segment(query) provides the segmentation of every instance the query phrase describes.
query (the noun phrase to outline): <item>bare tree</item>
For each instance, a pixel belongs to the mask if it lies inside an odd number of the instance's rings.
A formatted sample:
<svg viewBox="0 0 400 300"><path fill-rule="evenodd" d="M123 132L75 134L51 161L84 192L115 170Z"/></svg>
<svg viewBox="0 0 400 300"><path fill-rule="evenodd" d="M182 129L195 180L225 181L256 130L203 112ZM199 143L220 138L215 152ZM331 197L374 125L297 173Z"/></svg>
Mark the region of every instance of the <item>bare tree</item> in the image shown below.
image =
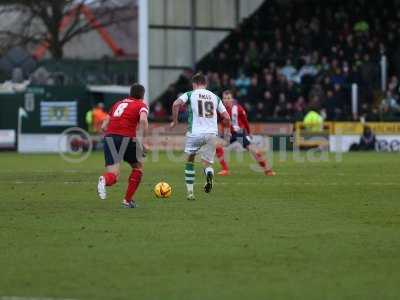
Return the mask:
<svg viewBox="0 0 400 300"><path fill-rule="evenodd" d="M105 0L0 0L0 47L7 48L22 45L26 47L38 45L44 45L50 52L53 58L59 59L63 57L63 47L74 38L90 31L127 21L132 15L127 13L133 6L133 1L113 0L115 1Z"/></svg>

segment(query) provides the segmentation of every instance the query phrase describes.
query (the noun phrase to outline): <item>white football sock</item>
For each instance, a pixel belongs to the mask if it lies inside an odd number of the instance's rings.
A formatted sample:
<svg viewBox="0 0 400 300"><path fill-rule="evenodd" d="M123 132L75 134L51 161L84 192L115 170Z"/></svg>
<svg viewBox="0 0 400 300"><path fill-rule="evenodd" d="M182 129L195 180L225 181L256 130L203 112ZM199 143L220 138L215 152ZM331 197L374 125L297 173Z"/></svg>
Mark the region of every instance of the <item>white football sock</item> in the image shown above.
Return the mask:
<svg viewBox="0 0 400 300"><path fill-rule="evenodd" d="M207 169L206 167L204 171L205 173L206 175L209 171L210 172L214 175L214 169L211 167L207 167Z"/></svg>

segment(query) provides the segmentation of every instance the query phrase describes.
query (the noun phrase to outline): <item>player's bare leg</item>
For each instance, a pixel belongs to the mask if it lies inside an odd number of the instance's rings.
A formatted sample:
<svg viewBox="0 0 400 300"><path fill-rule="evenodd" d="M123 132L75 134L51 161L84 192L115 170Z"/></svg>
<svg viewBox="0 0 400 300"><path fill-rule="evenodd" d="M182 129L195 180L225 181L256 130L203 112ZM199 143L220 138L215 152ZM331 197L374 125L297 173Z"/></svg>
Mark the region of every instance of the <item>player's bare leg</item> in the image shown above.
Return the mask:
<svg viewBox="0 0 400 300"><path fill-rule="evenodd" d="M194 191L195 170L194 168L195 154L189 154L187 160L185 167L185 179L187 191L187 199L190 200L195 200Z"/></svg>
<svg viewBox="0 0 400 300"><path fill-rule="evenodd" d="M123 207L128 208L134 208L138 207L134 199L134 195L141 182L141 181L143 174L143 164L140 162L136 163L134 163L130 164L132 169L128 181L128 185L123 203L122 202Z"/></svg>
<svg viewBox="0 0 400 300"><path fill-rule="evenodd" d="M105 200L107 196L106 187L114 185L118 180L118 179L120 172L120 165L118 162L117 164L106 166L106 172L102 175L100 176L98 180L98 184L97 188L100 199Z"/></svg>
<svg viewBox="0 0 400 300"><path fill-rule="evenodd" d="M247 148L247 149L251 154L263 170L265 175L268 176L275 176L276 174L269 165L267 161L264 157L262 153L258 148L253 145L249 145Z"/></svg>
<svg viewBox="0 0 400 300"><path fill-rule="evenodd" d="M229 174L229 169L228 165L225 160L224 155L224 149L222 145L218 145L216 149L216 155L218 159L221 166L221 171L217 174L223 176L228 176Z"/></svg>

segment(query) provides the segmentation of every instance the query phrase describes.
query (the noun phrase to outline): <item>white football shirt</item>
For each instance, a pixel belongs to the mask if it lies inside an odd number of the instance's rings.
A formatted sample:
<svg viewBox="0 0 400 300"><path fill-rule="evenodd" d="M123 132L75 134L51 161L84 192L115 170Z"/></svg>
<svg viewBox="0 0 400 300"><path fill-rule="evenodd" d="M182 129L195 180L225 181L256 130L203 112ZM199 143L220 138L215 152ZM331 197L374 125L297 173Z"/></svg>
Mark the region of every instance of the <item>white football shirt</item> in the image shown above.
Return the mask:
<svg viewBox="0 0 400 300"><path fill-rule="evenodd" d="M179 97L183 102L187 104L188 114L188 134L196 135L201 134L218 134L217 112L222 113L226 111L226 109L223 104L220 98L216 95L210 91L205 89L197 89L192 91L184 93Z"/></svg>

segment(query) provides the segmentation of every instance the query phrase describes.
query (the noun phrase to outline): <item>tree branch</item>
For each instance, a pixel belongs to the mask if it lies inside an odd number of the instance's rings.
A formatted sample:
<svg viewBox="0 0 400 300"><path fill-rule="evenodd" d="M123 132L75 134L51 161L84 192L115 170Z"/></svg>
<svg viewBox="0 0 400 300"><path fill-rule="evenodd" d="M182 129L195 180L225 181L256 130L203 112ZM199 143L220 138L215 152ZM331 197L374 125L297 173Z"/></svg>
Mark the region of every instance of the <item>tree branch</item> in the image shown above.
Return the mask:
<svg viewBox="0 0 400 300"><path fill-rule="evenodd" d="M10 23L8 28L0 29L0 40L2 44L9 47L17 44L21 45L31 43L39 44L46 41L53 56L62 56L62 48L75 37L97 29L101 27L105 28L112 25L128 21L132 18L128 8L132 8L132 4L117 5L116 2L108 0L10 0L0 0L0 16L5 19L10 16L17 16L15 21ZM90 7L96 19L96 26L92 20L82 19L82 9L86 4Z"/></svg>

